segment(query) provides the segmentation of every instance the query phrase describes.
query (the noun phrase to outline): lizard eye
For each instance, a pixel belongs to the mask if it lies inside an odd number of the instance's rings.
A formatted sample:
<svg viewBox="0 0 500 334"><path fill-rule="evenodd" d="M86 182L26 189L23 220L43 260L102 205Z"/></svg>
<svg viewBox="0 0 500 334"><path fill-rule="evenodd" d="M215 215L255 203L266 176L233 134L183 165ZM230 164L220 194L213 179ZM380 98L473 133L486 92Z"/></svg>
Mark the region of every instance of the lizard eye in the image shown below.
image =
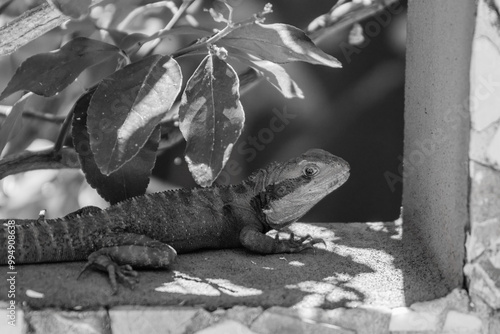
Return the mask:
<svg viewBox="0 0 500 334"><path fill-rule="evenodd" d="M311 165L310 166L306 166L303 171L303 174L308 177L316 175L319 171L319 168L317 166Z"/></svg>

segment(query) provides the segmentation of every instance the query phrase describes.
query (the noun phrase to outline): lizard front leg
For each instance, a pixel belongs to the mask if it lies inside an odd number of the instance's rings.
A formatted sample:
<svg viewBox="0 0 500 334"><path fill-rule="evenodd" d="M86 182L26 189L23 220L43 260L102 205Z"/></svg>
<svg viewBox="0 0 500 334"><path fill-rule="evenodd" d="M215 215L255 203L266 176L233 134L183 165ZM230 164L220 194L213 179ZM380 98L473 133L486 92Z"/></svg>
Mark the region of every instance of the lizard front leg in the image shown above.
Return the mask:
<svg viewBox="0 0 500 334"><path fill-rule="evenodd" d="M324 243L324 240L312 237L308 235L304 237L296 239L292 233L289 239L279 239L278 233L275 238L266 235L253 226L247 226L242 229L239 236L240 241L243 246L251 251L263 254L290 253L297 253L309 248L312 248L314 244L320 243Z"/></svg>
<svg viewBox="0 0 500 334"><path fill-rule="evenodd" d="M145 236L136 234L123 232L107 235L96 242L99 249L89 255L88 260L80 275L87 269L91 267L107 272L114 295L117 291L117 280L122 283L132 287L137 283L137 272L131 269L133 267L156 268L166 268L175 260L177 253L171 246Z"/></svg>

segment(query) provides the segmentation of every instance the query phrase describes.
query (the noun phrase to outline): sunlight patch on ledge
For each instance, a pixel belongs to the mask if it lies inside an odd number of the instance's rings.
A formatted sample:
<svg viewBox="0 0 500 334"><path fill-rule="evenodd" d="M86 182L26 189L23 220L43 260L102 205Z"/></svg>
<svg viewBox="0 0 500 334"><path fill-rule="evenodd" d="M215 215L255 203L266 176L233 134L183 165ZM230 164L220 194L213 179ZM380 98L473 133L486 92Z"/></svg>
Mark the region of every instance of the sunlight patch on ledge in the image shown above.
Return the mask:
<svg viewBox="0 0 500 334"><path fill-rule="evenodd" d="M301 237L309 235L313 238L319 238L324 240L327 245L335 244L336 241L341 240L341 238L335 236L335 233L329 228L321 226L314 225L310 223L304 223L296 222L289 226L279 232L280 239L287 239L290 237L290 233L292 233L297 237ZM318 243L312 247L320 249L330 252L334 251L331 248L327 247L322 243ZM273 230L268 233L268 235L274 238L278 231Z"/></svg>
<svg viewBox="0 0 500 334"><path fill-rule="evenodd" d="M224 293L229 295L238 297L251 296L260 295L263 293L262 290L240 286L233 283L226 279L207 279L207 281L213 284L218 286L218 289Z"/></svg>
<svg viewBox="0 0 500 334"><path fill-rule="evenodd" d="M287 285L286 288L291 289L296 289L308 293L308 295L304 296L302 300L293 305L293 308L307 308L320 307L326 303L334 303L349 300L346 305L353 307L357 306L362 300L361 296L355 293L353 289L345 284L341 284L332 282L310 281L305 281L292 285Z"/></svg>
<svg viewBox="0 0 500 334"><path fill-rule="evenodd" d="M389 237L394 240L402 240L402 218L399 218L399 219L395 221L393 225L387 225L386 223L382 222L370 222L366 223L369 229L378 232L384 232L392 235Z"/></svg>
<svg viewBox="0 0 500 334"><path fill-rule="evenodd" d="M288 264L292 266L299 267L305 266L305 264L299 261L290 261Z"/></svg>
<svg viewBox="0 0 500 334"><path fill-rule="evenodd" d="M155 288L155 291L169 293L188 294L208 296L221 296L222 294L226 294L232 296L240 297L260 295L264 292L261 290L237 285L225 279L215 279L207 278L205 280L175 271L175 276L173 282L164 283L162 286Z"/></svg>
<svg viewBox="0 0 500 334"><path fill-rule="evenodd" d="M319 238L326 239L333 241L341 239L335 237L334 231L328 228L307 223L298 223L291 224L288 228L294 233L301 236L310 235L315 238Z"/></svg>
<svg viewBox="0 0 500 334"><path fill-rule="evenodd" d="M164 283L162 286L155 288L155 291L162 292L170 293L187 294L191 294L209 296L220 296L221 292L207 283L188 280L182 278L178 279L176 278L174 282Z"/></svg>

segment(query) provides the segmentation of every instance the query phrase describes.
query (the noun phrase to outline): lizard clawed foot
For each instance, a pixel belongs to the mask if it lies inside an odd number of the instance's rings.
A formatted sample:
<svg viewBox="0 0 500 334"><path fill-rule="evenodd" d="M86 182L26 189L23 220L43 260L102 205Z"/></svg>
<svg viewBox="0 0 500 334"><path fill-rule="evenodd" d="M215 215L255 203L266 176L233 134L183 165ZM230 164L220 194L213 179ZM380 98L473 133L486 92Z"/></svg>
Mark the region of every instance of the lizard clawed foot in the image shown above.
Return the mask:
<svg viewBox="0 0 500 334"><path fill-rule="evenodd" d="M292 253L300 252L304 250L309 248L313 248L314 245L318 243L323 243L326 248L326 244L324 240L320 238L313 238L309 235L295 239L294 233L291 233L289 239L280 240L277 233L275 238L280 244L284 251Z"/></svg>
<svg viewBox="0 0 500 334"><path fill-rule="evenodd" d="M115 295L118 291L117 280L121 283L126 285L130 288L133 289L136 283L138 283L138 278L137 280L138 273L132 269L131 265L119 265L112 260L109 256L101 254L97 254L96 256L89 256L89 260L80 273L77 279L89 268L91 267L107 272L109 278L113 293L111 294Z"/></svg>

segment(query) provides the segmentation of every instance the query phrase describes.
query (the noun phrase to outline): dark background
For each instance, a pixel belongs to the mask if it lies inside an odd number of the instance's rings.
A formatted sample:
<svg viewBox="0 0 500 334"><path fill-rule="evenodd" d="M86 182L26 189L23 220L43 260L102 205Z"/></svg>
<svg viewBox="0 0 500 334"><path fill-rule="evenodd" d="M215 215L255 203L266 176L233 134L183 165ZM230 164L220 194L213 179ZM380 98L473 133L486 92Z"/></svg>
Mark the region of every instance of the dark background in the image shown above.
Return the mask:
<svg viewBox="0 0 500 334"><path fill-rule="evenodd" d="M406 22L404 4L399 4L394 8L402 14L389 17L388 24L385 28L374 17L363 21L362 26L374 21L381 29L380 33L372 37L366 36L367 41L346 57L339 46L341 42L347 40L348 30L344 34L326 39L318 45L343 63L343 69L334 69L302 63L294 63L286 67L305 93L305 99L286 100L269 84L264 82L243 96L242 102L246 112L246 123L245 128L236 146L241 145L246 149L251 146L249 137L257 137L261 129L269 127L274 114L272 109L285 109L297 116L280 132L276 133L273 140L262 149L254 160L247 162L250 154L240 154L234 149L231 158L244 170L230 179L234 184L273 160L281 161L299 155L310 148L322 148L345 159L351 166L351 175L349 181L321 202L302 219L306 221L384 221L397 219L400 213L402 184L398 182L391 187L386 180L385 172L397 174L403 147L404 81ZM296 0L273 2L274 15L266 22L283 22L304 28L316 17L328 11L335 1L321 1L307 2ZM155 174L179 182L186 186L195 186L184 163L179 167L170 163L175 157L183 155L183 147L178 147L174 151L163 154L159 160L168 167L155 168ZM250 145L242 145L243 140ZM261 7L267 2L261 1Z"/></svg>

